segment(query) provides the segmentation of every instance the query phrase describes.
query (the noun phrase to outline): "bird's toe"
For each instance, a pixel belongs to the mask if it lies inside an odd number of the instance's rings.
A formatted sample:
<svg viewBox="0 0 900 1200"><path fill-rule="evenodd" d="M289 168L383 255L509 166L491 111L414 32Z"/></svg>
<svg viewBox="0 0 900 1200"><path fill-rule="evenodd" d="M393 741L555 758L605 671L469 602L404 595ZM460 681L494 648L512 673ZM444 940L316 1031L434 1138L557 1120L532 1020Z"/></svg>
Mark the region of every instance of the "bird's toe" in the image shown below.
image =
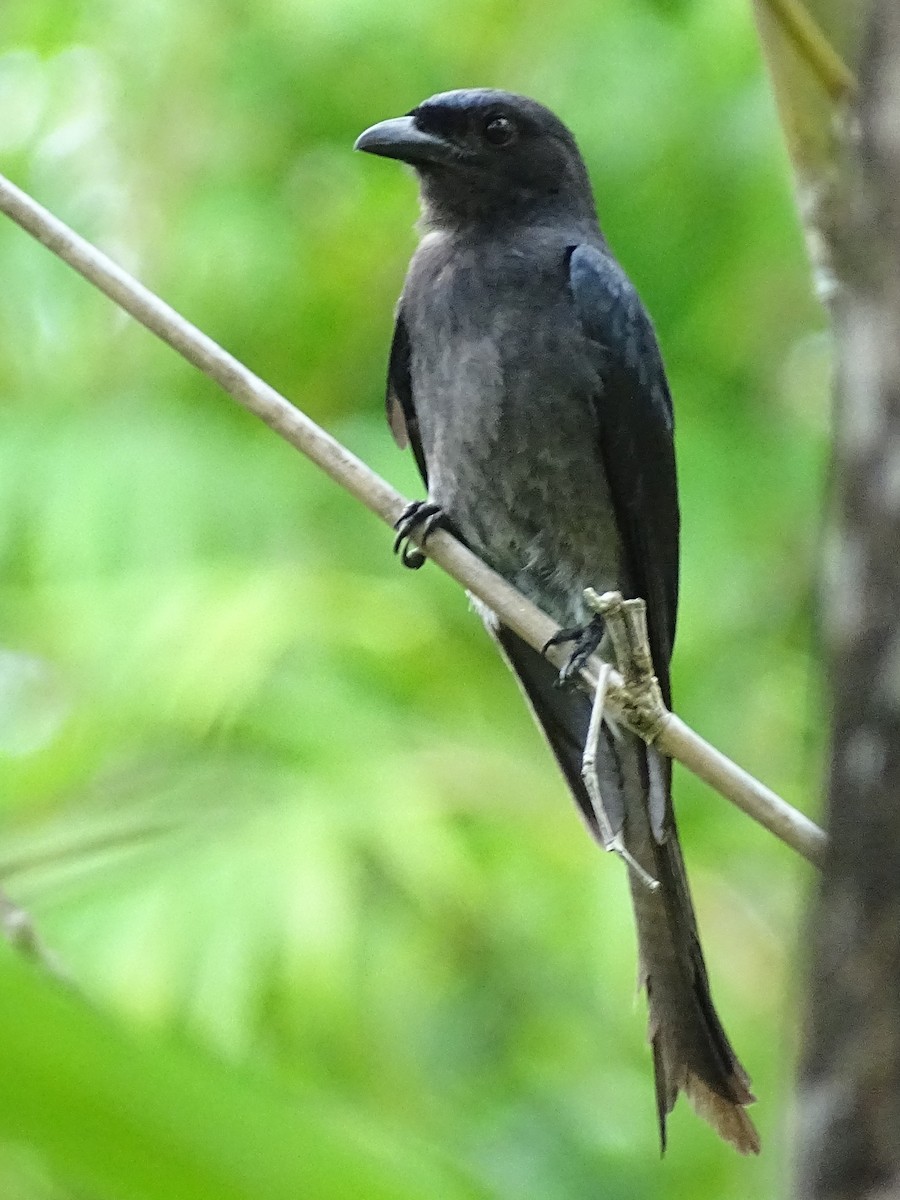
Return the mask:
<svg viewBox="0 0 900 1200"><path fill-rule="evenodd" d="M423 547L429 537L444 521L443 509L438 505L429 501L412 501L405 509L393 526L397 532L393 546L393 553L398 554L403 565L410 569L418 569L426 562L426 557L421 548L411 543L410 539L414 534L418 536Z"/></svg>

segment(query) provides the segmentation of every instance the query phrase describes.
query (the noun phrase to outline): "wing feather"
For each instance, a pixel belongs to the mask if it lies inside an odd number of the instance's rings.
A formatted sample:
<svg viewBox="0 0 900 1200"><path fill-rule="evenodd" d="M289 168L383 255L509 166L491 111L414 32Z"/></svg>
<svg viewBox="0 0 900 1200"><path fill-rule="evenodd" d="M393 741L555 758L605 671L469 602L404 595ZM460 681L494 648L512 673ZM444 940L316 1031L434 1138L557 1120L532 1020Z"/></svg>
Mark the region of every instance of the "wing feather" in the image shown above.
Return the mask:
<svg viewBox="0 0 900 1200"><path fill-rule="evenodd" d="M401 449L411 446L420 472L427 488L427 473L412 393L411 372L411 350L409 336L404 318L401 300L398 306L389 358L386 393L386 408L388 422L395 440Z"/></svg>
<svg viewBox="0 0 900 1200"><path fill-rule="evenodd" d="M678 597L679 519L673 433L673 410L664 368L652 325L636 291L615 260L592 244L572 248L569 260L569 281L575 308L585 334L596 351L599 385L594 401L599 430L600 452L635 594L646 601L652 656L665 699L669 703L669 666L674 640Z"/></svg>

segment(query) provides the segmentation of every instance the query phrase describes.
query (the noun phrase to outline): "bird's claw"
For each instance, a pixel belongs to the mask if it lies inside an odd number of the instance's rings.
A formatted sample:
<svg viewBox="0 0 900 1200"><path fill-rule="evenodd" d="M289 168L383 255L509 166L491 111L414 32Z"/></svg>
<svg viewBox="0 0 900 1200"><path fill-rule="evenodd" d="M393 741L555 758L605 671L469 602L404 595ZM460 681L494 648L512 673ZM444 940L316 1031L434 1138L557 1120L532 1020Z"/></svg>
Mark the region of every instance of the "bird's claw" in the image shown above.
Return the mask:
<svg viewBox="0 0 900 1200"><path fill-rule="evenodd" d="M417 533L423 547L432 533L444 520L443 508L429 501L412 501L405 509L393 526L397 533L393 546L393 553L399 554L402 564L409 569L419 569L427 559L420 547L411 544L409 539L413 533Z"/></svg>
<svg viewBox="0 0 900 1200"><path fill-rule="evenodd" d="M601 615L595 615L585 624L560 630L546 642L542 649L544 655L551 647L574 643L574 648L559 673L556 683L557 687L566 687L576 679L581 670L599 647L605 633L605 623Z"/></svg>

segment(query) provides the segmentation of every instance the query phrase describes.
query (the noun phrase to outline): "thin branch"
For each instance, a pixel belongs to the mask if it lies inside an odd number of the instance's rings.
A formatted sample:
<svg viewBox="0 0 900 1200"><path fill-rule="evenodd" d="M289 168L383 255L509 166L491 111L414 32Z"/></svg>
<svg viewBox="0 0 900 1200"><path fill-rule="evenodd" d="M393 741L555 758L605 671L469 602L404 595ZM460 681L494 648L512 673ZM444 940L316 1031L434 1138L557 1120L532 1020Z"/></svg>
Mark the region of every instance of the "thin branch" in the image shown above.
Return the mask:
<svg viewBox="0 0 900 1200"><path fill-rule="evenodd" d="M763 0L792 41L816 78L831 98L837 102L855 94L857 87L856 77L832 45L821 28L801 0Z"/></svg>
<svg viewBox="0 0 900 1200"><path fill-rule="evenodd" d="M392 526L407 505L407 500L289 402L178 313L13 184L0 175L0 210L186 359L220 385L231 397L267 424L385 522ZM822 865L826 835L812 822L708 744L674 715L668 715L654 733L654 742L665 753L678 760L750 816L815 865ZM500 617L501 621L538 650L558 631L557 625L444 530L437 529L428 540L428 556ZM625 695L621 676L611 670L608 682L608 702L612 710L621 713ZM599 664L594 660L582 674L582 682L592 695L596 690ZM562 664L563 651L550 651L550 660Z"/></svg>

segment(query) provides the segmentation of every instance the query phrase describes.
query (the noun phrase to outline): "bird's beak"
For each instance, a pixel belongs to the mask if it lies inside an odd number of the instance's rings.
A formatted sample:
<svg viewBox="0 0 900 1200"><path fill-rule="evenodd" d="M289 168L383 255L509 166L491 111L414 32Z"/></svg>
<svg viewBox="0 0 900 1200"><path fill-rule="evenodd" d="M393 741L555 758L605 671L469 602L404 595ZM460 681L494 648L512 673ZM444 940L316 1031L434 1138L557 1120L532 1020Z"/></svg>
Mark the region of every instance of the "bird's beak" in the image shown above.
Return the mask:
<svg viewBox="0 0 900 1200"><path fill-rule="evenodd" d="M354 149L381 156L399 160L412 165L427 163L445 163L452 154L452 145L439 136L424 131L417 127L412 116L404 116L383 121L364 131L355 142Z"/></svg>

